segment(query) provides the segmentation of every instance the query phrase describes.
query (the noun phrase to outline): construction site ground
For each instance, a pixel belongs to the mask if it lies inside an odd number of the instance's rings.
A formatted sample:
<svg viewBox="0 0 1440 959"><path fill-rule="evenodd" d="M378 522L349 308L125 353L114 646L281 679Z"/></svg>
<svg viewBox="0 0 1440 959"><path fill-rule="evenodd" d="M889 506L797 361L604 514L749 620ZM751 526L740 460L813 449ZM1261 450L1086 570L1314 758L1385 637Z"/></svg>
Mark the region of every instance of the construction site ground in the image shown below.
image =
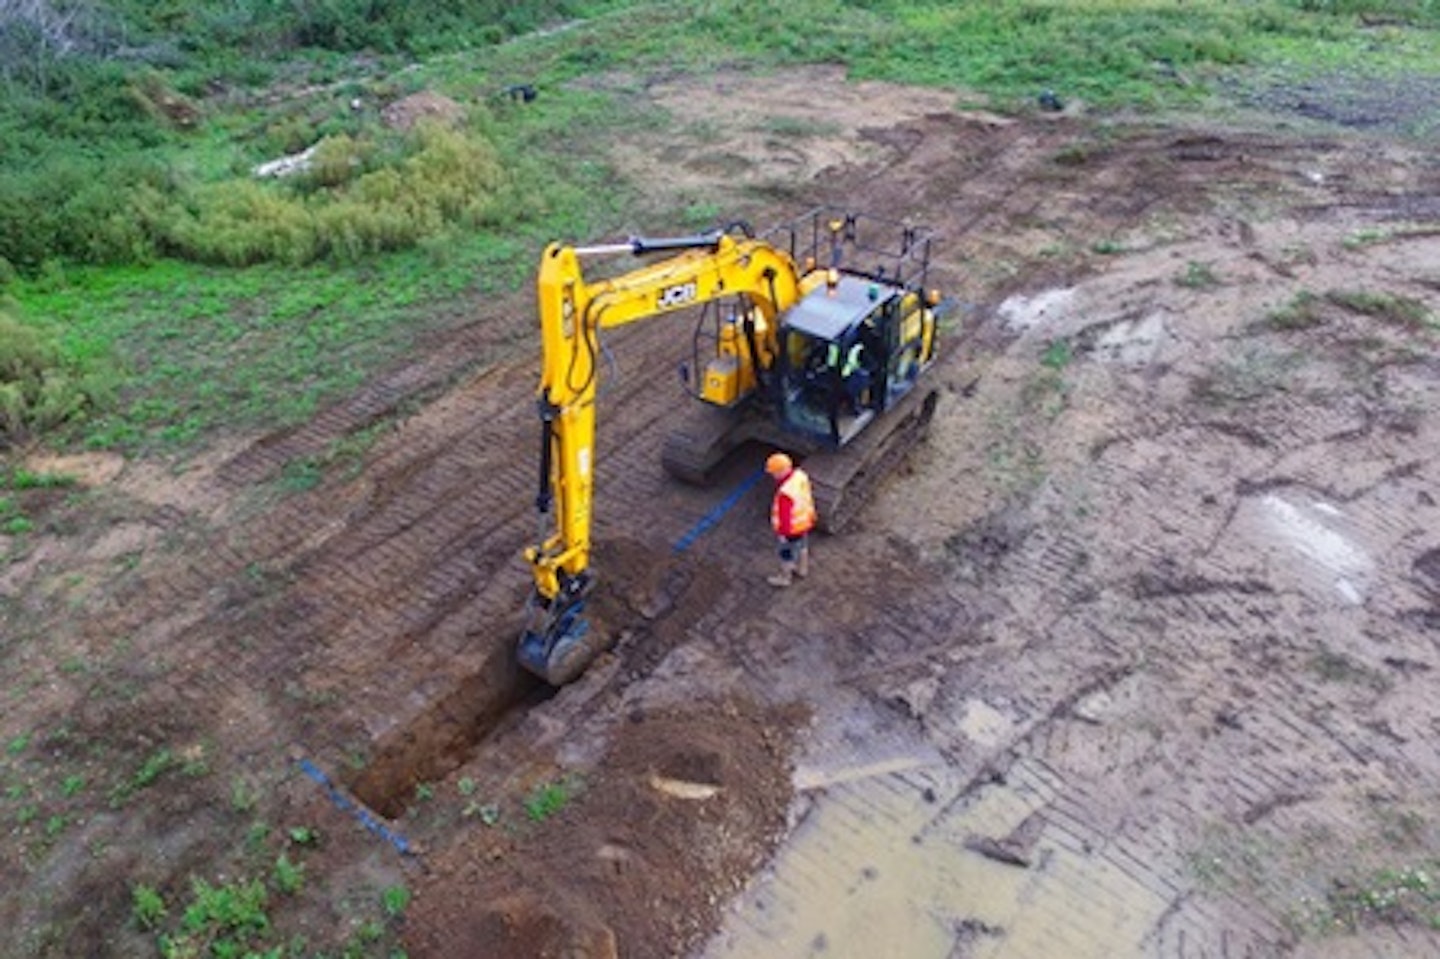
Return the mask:
<svg viewBox="0 0 1440 959"><path fill-rule="evenodd" d="M520 551L535 538L537 336L531 295L474 304L473 319L298 429L228 440L183 465L94 455L32 464L79 476L85 502L51 489L22 493L47 530L0 581L23 626L3 641L6 802L0 910L7 956L153 955L155 934L135 921L137 883L182 904L197 877L213 884L253 871L255 844L304 864L304 893L272 904L271 921L331 950L355 939L361 901L401 885L414 897L384 935L411 956L659 959L1440 955L1440 695L1440 329L1440 166L1433 148L1350 127L1279 97L1229 121L1093 119L1076 110L1001 118L948 92L848 82L837 68L593 83L669 112L673 124L604 147L610 160L676 211L704 203L764 226L823 203L926 224L938 231L934 280L960 304L933 377L944 392L929 437L845 533L814 542L812 575L783 592L765 584L775 565L761 450L741 450L709 490L667 480L658 451L682 395L675 368L690 346L690 323L656 320L612 332L598 419L595 623L618 643L580 682L553 693L516 672L511 658L529 582ZM54 831L18 797L69 794L55 769L92 784ZM287 483L299 465L327 467L318 486Z"/></svg>

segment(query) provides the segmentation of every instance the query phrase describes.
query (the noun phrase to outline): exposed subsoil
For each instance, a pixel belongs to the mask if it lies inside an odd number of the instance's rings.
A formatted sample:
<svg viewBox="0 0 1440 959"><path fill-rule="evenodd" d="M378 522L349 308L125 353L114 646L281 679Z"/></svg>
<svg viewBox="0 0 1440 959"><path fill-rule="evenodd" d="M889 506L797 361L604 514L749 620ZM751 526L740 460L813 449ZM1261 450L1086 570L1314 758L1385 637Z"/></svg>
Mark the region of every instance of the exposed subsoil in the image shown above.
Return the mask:
<svg viewBox="0 0 1440 959"><path fill-rule="evenodd" d="M550 697L520 683L509 658L528 584L519 553L535 534L534 345L529 301L477 305L476 321L299 429L221 447L179 476L133 465L91 473L87 520L63 497L24 504L47 528L4 575L5 740L45 730L6 758L7 785L28 783L30 755L65 756L105 793L162 746L204 760L116 803L74 801L69 828L52 836L8 799L0 922L20 932L5 955L141 955L153 947L129 918L137 882L182 900L191 879L253 868L241 847L252 819L319 827L305 898L281 906L323 946L346 937L352 900L398 882L417 894L398 934L416 957L1425 955L1440 949L1423 907L1346 911L1341 892L1378 874L1440 861L1437 652L1440 623L1440 360L1440 165L1425 151L1336 130L1303 138L1238 129L1114 126L1072 116L1001 119L935 92L847 82L834 70L606 84L674 114L673 129L616 148L617 162L681 206L705 202L764 225L826 203L929 224L941 234L936 278L963 303L932 434L847 533L815 544L813 576L782 594L768 587L767 490L757 486L685 552L671 548L753 470L763 451L745 451L712 491L675 486L658 465L689 325L637 324L607 336L618 367L601 399L597 483L597 620L617 644L581 681ZM382 422L389 426L356 471L335 470L317 490L281 493L286 466ZM408 855L332 803L297 761L312 762L410 843ZM704 120L731 111L736 127L719 146ZM235 802L234 782L254 787L255 805Z"/></svg>

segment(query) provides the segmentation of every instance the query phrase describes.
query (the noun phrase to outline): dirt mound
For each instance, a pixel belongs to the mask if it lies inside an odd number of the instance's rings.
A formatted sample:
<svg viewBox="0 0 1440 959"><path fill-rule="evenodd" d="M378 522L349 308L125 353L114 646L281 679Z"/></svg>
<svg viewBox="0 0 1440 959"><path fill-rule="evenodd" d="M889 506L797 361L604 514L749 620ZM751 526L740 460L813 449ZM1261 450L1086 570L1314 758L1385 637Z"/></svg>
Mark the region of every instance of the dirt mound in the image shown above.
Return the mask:
<svg viewBox="0 0 1440 959"><path fill-rule="evenodd" d="M422 120L431 119L447 126L456 124L464 114L464 107L452 99L430 91L421 91L391 103L382 110L382 120L391 128L407 132Z"/></svg>
<svg viewBox="0 0 1440 959"><path fill-rule="evenodd" d="M562 956L580 959L667 957L687 953L714 928L721 904L743 885L783 832L790 789L791 734L803 717L797 710L766 708L743 702L704 703L652 713L634 710L619 730L591 785L554 816L530 822L521 834L506 838L490 830L446 850L417 894L407 945L416 957Z"/></svg>
<svg viewBox="0 0 1440 959"><path fill-rule="evenodd" d="M474 944L484 943L484 954L502 956L524 956L539 959L616 959L618 954L613 932L607 926L583 925L572 915L561 915L552 908L530 897L516 896L485 904L476 916L463 918L459 931L465 941ZM460 948L454 955L473 955L477 946Z"/></svg>

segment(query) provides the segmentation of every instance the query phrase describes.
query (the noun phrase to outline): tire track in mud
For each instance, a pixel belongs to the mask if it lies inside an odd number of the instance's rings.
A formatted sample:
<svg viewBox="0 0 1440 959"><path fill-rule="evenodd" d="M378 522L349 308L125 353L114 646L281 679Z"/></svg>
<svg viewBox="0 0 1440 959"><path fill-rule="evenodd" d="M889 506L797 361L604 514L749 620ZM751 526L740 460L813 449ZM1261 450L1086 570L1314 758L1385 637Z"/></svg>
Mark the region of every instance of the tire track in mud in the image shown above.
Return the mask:
<svg viewBox="0 0 1440 959"><path fill-rule="evenodd" d="M418 475L407 465L404 488L350 521L316 564L300 563L294 595L320 597L304 618L306 631L323 637L324 659L314 670L323 676L342 676L345 686L388 671L394 694L370 695L360 722L375 734L404 725L417 708L412 688L442 689L466 671L455 662L474 662L481 649L498 647L508 657L520 624L522 592L528 580L518 554L533 532L534 463L512 454L518 444L537 434L529 399L532 388L527 383L520 404L501 390L488 394L495 409L476 411L482 426L462 432L445 431L446 448ZM652 367L628 383L612 384L601 411L597 447L597 512L614 511L609 523L639 534L657 524L641 522L641 512L654 501L653 488L633 479L647 474L642 461L658 462L658 448L646 441L670 400L647 386L657 378ZM640 356L665 355L641 340Z"/></svg>
<svg viewBox="0 0 1440 959"><path fill-rule="evenodd" d="M1177 691L1172 687L1192 670L1166 671L1167 691L1195 718L1202 736L1174 729L1162 738L1189 750L1170 759L1188 770L1178 789L1162 780L1142 802L1086 797L1079 806L1138 805L1146 822L1118 826L1133 861L1171 865L1169 883L1181 891L1146 945L1146 955L1179 955L1214 952L1286 951L1295 944L1294 933L1274 920L1275 901L1294 897L1283 876L1253 880L1229 862L1221 884L1264 881L1262 903L1219 889L1197 888L1195 876L1174 868L1177 850L1204 844L1205 836L1195 834L1195 823L1209 822L1236 829L1304 811L1304 826L1336 837L1356 835L1352 817L1334 812L1311 814L1310 799L1344 788L1345 773L1317 776L1317 769L1382 768L1386 777L1409 794L1427 794L1437 786L1433 776L1392 748L1376 748L1374 737L1326 718L1338 704L1311 682L1294 682L1295 671L1264 668L1265 645L1276 643L1279 637L1260 635L1261 649L1231 648L1236 636L1254 636L1254 627L1293 621L1293 606L1303 595L1292 590L1255 588L1255 581L1194 580L1176 570L1148 580L1142 592L1149 615L1164 623L1163 649L1181 645L1192 662L1222 661L1193 672L1202 676L1229 675L1237 686ZM1412 495L1396 495L1394 482L1368 488L1349 501L1346 523L1368 542L1393 544L1415 536ZM1193 556L1195 543L1216 538L1202 533L1215 517L1188 516L1174 506L1193 501L1114 462L1103 463L1108 488L1146 491L1157 508L1169 498L1168 525L1181 533L1175 553ZM1291 430L1279 449L1331 444L1332 424L1306 409L1308 428ZM1228 768L1212 768L1216 757L1204 746L1206 717L1214 717L1215 733L1252 741L1220 752L1221 759L1245 756ZM1040 752L1059 765L1074 752L1062 743ZM1314 648L1280 646L1291 659L1318 655ZM1352 618L1392 619L1369 604ZM1219 575L1229 572L1224 558L1212 557L1205 562ZM1377 632L1396 642L1394 621ZM1098 832L1113 836L1116 826L1101 823ZM1197 778L1209 784L1197 794L1192 790ZM1337 461L1333 448L1316 460ZM1126 513L1145 512L1129 499ZM1223 666L1223 659L1239 656L1235 666ZM1378 689L1363 698L1372 702L1381 696Z"/></svg>
<svg viewBox="0 0 1440 959"><path fill-rule="evenodd" d="M1043 609L1061 596L1062 613L1044 626L1002 619L983 628L1000 642L948 669L920 718L927 744L943 744L952 769L979 768L984 776L954 794L959 804L974 803L977 791L999 788L1034 797L1017 772L1030 761L1048 765L1054 793L1042 803L1042 846L1082 863L1070 873L1044 862L1034 867L1024 924L1060 930L1042 940L1017 934L995 913L953 917L955 950L968 956L976 932L1007 945L984 953L1022 956L1139 954L1161 956L1286 954L1297 946L1298 884L1323 903L1334 861L1296 867L1307 834L1362 848L1370 839L1361 809L1370 801L1354 780L1390 782L1397 801L1422 801L1440 788L1423 748L1401 732L1381 738L1341 716L1357 695L1365 712L1390 695L1390 663L1433 660L1433 650L1412 624L1403 640L1395 613L1419 598L1370 600L1347 614L1328 584L1269 583L1267 568L1234 570L1232 520L1246 500L1296 487L1343 505L1346 534L1408 565L1424 534L1413 513L1435 461L1387 468L1340 493L1324 462L1354 464L1356 447L1379 462L1404 456L1405 437L1357 433L1355 411L1317 406L1311 398L1284 397L1248 410L1235 431L1182 422L1135 438L1094 463L1098 487L1124 493L1099 507L1136 528L1124 555L1104 556L1081 572L1088 586L1067 583L1092 536L1080 529L1033 532L1011 543L999 561L980 564L981 585L1003 593L1013 607ZM1317 600L1340 608L1341 636L1372 637L1339 662L1329 662L1314 635L1275 635ZM1060 729L1100 730L1139 757L1118 781L1076 762L1076 749ZM1208 433L1233 446L1233 456L1216 458L1252 478L1243 483L1187 475L1193 463L1155 470L1178 449L1206 442ZM841 805L853 831L892 821L900 773L889 786L853 787ZM786 911L785 890L795 883L798 897L837 863L813 852L788 875L784 859L763 883L765 912ZM977 699L998 705L1012 723L1038 722L1006 746L977 748L966 707ZM1132 681L1108 679L1115 662L1139 662L1148 693L1084 716L1075 695L1109 692ZM1149 919L1134 939L1088 937L1085 917L1134 908L1149 901ZM791 931L746 918L763 942L790 941ZM1275 483L1274 470L1303 458L1310 472ZM1041 906L1047 883L1081 906ZM1371 666L1394 644L1419 658ZM1102 639L1115 617L1133 626L1129 636ZM892 693L869 672L870 699L885 702ZM1134 460L1135 441L1153 446L1157 458ZM1258 424L1270 434L1262 446L1247 440ZM722 937L707 955L747 955L727 950ZM1087 674L1101 680L1098 690L1074 682ZM1133 629L1149 633L1137 651ZM1229 737L1226 749L1212 747L1214 737Z"/></svg>
<svg viewBox="0 0 1440 959"><path fill-rule="evenodd" d="M415 692L457 681L454 660L474 657L475 645L498 642L508 650L518 629L526 575L518 552L535 532L533 457L514 453L534 442L533 385L524 373L500 370L447 395L433 429L423 414L403 423L374 455L372 468L355 481L295 497L218 538L193 558L136 583L121 619L104 625L149 632L148 646L165 648L176 696L202 715L219 711L246 718L254 737L297 728L315 749L354 748L352 729L384 730L414 708ZM658 472L658 424L674 399L650 387L673 351L664 348L674 338L658 330L634 340L641 372L613 386L601 421L598 470L620 480L601 479L602 531L608 526L668 541L679 533L678 519L657 523L651 509L660 480L636 480ZM323 414L305 428L253 446L222 468L222 479L233 484L270 476L296 456L317 455L336 440L402 404L436 381L430 364L421 375L403 371L361 397ZM463 363L440 364L447 375Z"/></svg>
<svg viewBox="0 0 1440 959"><path fill-rule="evenodd" d="M1391 776L1407 793L1435 786L1411 753L1426 747L1419 719L1408 742L1361 749L1370 738L1334 721L1323 682L1289 683L1265 656L1303 663L1319 651L1296 640L1250 648L1232 635L1292 621L1291 604L1315 601L1305 583L1248 590L1266 571L1232 570L1233 521L1247 501L1284 491L1276 463L1288 463L1289 487L1332 490L1324 462L1378 442L1378 460L1392 436L1337 442L1364 422L1354 407L1326 408L1287 393L1226 415L1233 432L1172 420L1184 434L1141 423L1091 464L1104 515L1132 532L1122 550L1099 547L1094 530L1039 493L1047 520L956 584L871 537L817 543L817 575L790 595L773 596L761 580L771 561L761 488L697 545L707 575L726 582L663 626L668 636L622 642L619 664L590 701L558 704L547 715L574 727L612 711L653 669L683 692L683 665L661 662L678 641L720 653L770 697L828 695L824 677L901 728L859 758L887 759L928 748L932 766L835 785L815 800L859 832L873 818L905 844L917 828L950 838L967 877L1024 890L1041 906L1034 940L1054 955L1101 948L1092 917L1139 906L1146 922L1124 930L1147 955L1277 953L1291 941L1262 900L1278 895L1273 882L1251 897L1245 875L1200 882L1185 855L1211 841L1202 826L1214 822L1226 857L1233 830L1308 817L1343 836L1349 821L1312 803L1345 786L1314 773L1323 764ZM180 614L154 634L180 638L174 687L197 715L235 717L255 740L279 729L332 759L416 720L458 688L478 646L510 646L527 577L517 554L533 534L533 384L518 362L456 388L408 419L378 445L363 476L296 497L217 542L124 613L137 629L153 614ZM658 465L660 436L678 392L663 388L689 324L659 319L606 337L626 372L600 400L596 537L636 543L627 559L668 557L670 543L718 496L672 487ZM969 158L964 177L929 196L969 230L1004 235L1016 218L1077 218L1109 168L1101 159L1066 168L1053 193L1038 192L1021 156L1065 146L1069 132L984 131L972 125L919 139L885 174L862 181L901 195L924 184L933 159ZM255 483L389 415L483 354L485 337L467 332L442 358L394 376L301 429L258 443L221 472L227 483ZM1379 476L1342 503L1359 537L1394 546L1400 563L1421 549L1403 501L1437 479L1433 458L1411 476ZM1108 189L1102 214L1117 226L1153 207L1163 178L1197 185L1235 160L1177 157L1173 138L1126 141L1144 175L1131 193ZM1210 470L1198 481L1164 457L1215 432L1254 488L1247 494ZM1364 633L1391 631L1393 612L1420 606L1418 597L1397 589L1341 622L1349 656L1377 658ZM967 913L959 902L948 934L958 955L976 941L1021 943L1030 916ZM1032 814L1044 825L1024 871L965 848L972 833L997 841ZM1414 625L1384 650L1427 665L1434 653ZM1218 768L1202 746L1213 736L1246 737L1241 760ZM1179 684L1186 663L1204 663L1222 682ZM837 847L853 860L852 885L865 884L865 844ZM1123 757L1123 794L1098 773ZM601 569L621 590L635 584L634 571ZM950 251L937 264L959 276L963 257ZM1277 182L1293 174L1281 157L1268 172ZM1246 142L1237 149L1264 158L1266 145ZM818 856L804 872L820 877L827 859ZM1124 696L1133 683L1157 699ZM1395 681L1413 691L1425 677ZM1048 610L1043 621L1017 610Z"/></svg>

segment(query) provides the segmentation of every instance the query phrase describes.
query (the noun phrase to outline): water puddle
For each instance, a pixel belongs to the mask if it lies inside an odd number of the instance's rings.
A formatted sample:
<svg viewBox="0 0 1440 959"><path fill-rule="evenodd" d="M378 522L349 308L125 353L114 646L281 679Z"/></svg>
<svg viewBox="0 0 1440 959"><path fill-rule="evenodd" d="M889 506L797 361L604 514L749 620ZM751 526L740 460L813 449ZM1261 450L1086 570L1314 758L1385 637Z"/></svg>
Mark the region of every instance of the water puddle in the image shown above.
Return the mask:
<svg viewBox="0 0 1440 959"><path fill-rule="evenodd" d="M1171 903L1169 894L1158 893L1103 854L1103 837L1078 835L1052 808L1065 787L1052 772L1020 759L998 780L978 787L942 761L925 763L912 755L911 761L864 756L849 770L837 767L824 774L802 768L796 776L801 785L815 785L813 804L768 870L739 898L702 959L795 959L824 956L839 959L954 959L959 956L1004 959L1081 959L1143 954L1143 944ZM994 732L990 717L977 710L970 718L985 733Z"/></svg>

